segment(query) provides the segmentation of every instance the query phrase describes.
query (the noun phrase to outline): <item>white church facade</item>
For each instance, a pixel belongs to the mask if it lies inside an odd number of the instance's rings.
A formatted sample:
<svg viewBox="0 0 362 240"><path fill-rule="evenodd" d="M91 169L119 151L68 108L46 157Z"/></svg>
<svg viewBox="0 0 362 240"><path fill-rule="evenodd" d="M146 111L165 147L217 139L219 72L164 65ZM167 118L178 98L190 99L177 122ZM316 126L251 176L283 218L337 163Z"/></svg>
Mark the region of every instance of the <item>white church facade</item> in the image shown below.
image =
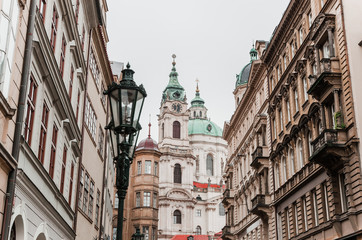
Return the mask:
<svg viewBox="0 0 362 240"><path fill-rule="evenodd" d="M222 203L222 195L225 187L222 181L223 168L227 153L227 143L222 138L222 129L208 119L204 100L200 98L200 93L197 85L195 97L188 108L185 90L179 83L174 60L169 82L163 93L158 121L159 129L159 148L162 154L160 158L159 195L159 230L158 239L164 240L170 239L175 235L213 235L221 231L225 224L225 213Z"/></svg>

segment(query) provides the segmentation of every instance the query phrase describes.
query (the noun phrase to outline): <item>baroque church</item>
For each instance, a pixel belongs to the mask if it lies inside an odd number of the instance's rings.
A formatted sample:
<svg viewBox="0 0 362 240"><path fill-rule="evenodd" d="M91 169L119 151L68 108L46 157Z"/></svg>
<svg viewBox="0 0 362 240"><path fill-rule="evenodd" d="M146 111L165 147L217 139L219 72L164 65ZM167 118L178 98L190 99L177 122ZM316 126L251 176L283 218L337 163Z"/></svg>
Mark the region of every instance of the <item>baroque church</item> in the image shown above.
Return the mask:
<svg viewBox="0 0 362 240"><path fill-rule="evenodd" d="M200 91L197 83L195 96L189 108L185 90L179 83L175 65L175 55L173 55L172 69L169 75L169 83L163 92L158 120L159 130L159 142L158 147L161 154L160 160L159 191L159 208L158 239L170 239L176 235L213 235L221 231L225 224L225 213L222 201L223 193L225 186L222 181L223 170L227 155L227 143L222 138L222 129L213 122L209 120L204 100L200 96Z"/></svg>

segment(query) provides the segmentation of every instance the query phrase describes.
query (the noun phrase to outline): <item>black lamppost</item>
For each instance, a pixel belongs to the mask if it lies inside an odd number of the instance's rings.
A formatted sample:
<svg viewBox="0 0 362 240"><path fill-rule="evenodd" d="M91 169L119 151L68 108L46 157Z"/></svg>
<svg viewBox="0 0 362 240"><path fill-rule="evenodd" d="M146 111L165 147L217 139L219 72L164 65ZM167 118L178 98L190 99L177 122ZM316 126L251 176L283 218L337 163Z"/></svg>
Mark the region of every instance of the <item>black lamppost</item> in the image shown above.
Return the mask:
<svg viewBox="0 0 362 240"><path fill-rule="evenodd" d="M114 160L116 167L116 184L119 201L116 240L122 240L123 219L124 201L127 192L129 181L129 174L130 166L132 162L139 132L141 128L139 120L145 98L147 94L142 84L138 87L133 79L134 70L130 69L130 64L127 64L127 69L122 70L123 78L119 84L113 82L104 93L109 97L111 113L111 123L105 128L110 130L110 137Z"/></svg>

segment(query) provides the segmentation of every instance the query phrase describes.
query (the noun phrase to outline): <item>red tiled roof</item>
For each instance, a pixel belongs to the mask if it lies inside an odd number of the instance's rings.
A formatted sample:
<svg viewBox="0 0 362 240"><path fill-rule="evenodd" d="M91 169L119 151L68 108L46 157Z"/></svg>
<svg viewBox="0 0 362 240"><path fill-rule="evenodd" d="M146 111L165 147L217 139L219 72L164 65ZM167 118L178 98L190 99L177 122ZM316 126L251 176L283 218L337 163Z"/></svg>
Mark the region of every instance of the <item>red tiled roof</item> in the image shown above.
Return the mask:
<svg viewBox="0 0 362 240"><path fill-rule="evenodd" d="M177 235L173 236L170 240L187 240L187 237L191 236L189 235ZM206 235L192 235L194 239L195 240L208 240L208 237L210 236Z"/></svg>
<svg viewBox="0 0 362 240"><path fill-rule="evenodd" d="M204 189L208 188L208 184L207 183L203 183L193 182L193 186L198 188L202 188ZM225 188L225 185L219 186L221 185L215 184L210 184L210 187L213 188Z"/></svg>

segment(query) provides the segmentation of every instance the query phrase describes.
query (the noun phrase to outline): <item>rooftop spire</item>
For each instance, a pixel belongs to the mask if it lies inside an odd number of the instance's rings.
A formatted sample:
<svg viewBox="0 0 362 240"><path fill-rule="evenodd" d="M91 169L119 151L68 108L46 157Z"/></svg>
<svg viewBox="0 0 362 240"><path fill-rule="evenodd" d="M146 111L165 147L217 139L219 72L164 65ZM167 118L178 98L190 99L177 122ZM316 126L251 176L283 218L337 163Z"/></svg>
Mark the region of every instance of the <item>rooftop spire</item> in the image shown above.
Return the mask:
<svg viewBox="0 0 362 240"><path fill-rule="evenodd" d="M199 93L199 87L198 86L199 80L197 79L195 80L197 84L196 88L196 92Z"/></svg>
<svg viewBox="0 0 362 240"><path fill-rule="evenodd" d="M151 138L151 114L149 114L149 122L148 127L149 125L149 131L148 138Z"/></svg>
<svg viewBox="0 0 362 240"><path fill-rule="evenodd" d="M253 42L252 47L252 48L249 53L250 55L251 61L250 59L251 62L255 60L257 60L257 52L255 48L254 49L255 46Z"/></svg>

